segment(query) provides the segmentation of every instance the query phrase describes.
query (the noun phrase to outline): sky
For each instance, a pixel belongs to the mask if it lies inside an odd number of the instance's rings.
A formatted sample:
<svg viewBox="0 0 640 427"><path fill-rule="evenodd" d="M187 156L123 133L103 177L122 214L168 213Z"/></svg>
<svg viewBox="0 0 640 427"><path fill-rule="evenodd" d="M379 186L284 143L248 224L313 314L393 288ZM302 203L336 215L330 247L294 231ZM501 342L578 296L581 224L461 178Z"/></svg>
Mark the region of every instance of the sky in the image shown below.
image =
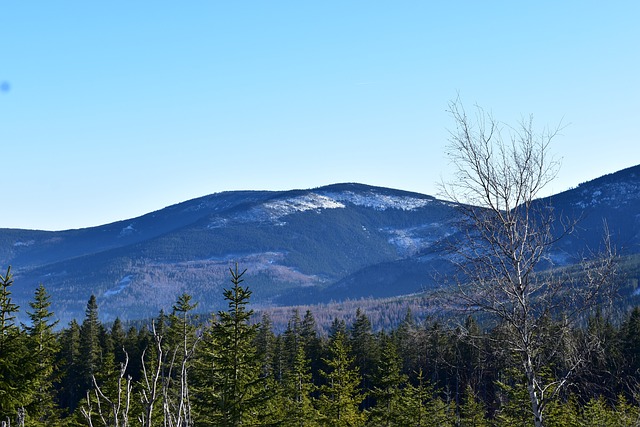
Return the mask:
<svg viewBox="0 0 640 427"><path fill-rule="evenodd" d="M546 189L551 195L597 177L640 163L638 120L640 116L640 1L330 1L99 1L35 0L0 2L0 228L59 230L89 227L135 217L190 199L227 190L283 190L312 188L340 182L357 182L438 196L438 184L453 172L445 153L450 129L456 125L446 110L450 101L459 98L468 110L477 104L510 126L533 114L535 129L563 127L550 149L562 165L557 179Z"/></svg>

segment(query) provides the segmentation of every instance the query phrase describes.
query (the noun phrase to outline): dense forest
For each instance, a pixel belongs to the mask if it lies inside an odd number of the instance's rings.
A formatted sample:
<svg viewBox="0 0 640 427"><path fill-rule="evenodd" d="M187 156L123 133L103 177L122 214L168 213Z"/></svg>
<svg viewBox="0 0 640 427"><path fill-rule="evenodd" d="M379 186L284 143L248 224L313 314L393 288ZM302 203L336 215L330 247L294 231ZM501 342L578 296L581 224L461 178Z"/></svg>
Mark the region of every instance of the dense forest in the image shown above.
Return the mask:
<svg viewBox="0 0 640 427"><path fill-rule="evenodd" d="M336 317L327 335L319 333L312 311L292 310L286 331L275 335L268 314L257 320L249 306L251 292L237 268L230 270L231 284L222 294L229 308L205 318L194 315L197 305L187 293L178 297L170 313L162 313L145 325L126 327L118 320L108 325L99 321L96 297L89 298L84 319L58 329L46 289L40 285L27 309L29 324L19 324L16 319L19 309L11 300L12 275L10 269L0 280L0 416L5 425L116 426L222 426L247 425L318 426L456 426L531 425L531 413L517 354L504 346L505 326L466 317L458 323L427 320L418 322L409 310L400 326L392 330L375 332L365 311L357 310L350 325ZM640 358L640 308L634 308L615 323L598 310L553 349L542 349L556 355L545 368L545 376L563 378L571 368L570 384L560 390L545 409L545 426L612 425L638 425L640 417L638 402ZM576 354L583 358L580 364L565 363Z"/></svg>

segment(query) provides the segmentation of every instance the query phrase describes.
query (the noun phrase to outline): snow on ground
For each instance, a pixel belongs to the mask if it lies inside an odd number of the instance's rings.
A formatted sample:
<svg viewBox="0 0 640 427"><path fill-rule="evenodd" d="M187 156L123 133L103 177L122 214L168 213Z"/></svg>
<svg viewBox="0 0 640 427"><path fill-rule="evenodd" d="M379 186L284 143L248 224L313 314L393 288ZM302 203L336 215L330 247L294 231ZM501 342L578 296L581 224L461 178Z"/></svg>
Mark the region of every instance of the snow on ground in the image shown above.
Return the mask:
<svg viewBox="0 0 640 427"><path fill-rule="evenodd" d="M326 193L327 196L337 201L346 202L359 206L367 207L382 211L389 209L412 210L423 207L430 203L431 199L425 199L406 196L397 196L387 195L371 192L364 194L348 191L337 193Z"/></svg>
<svg viewBox="0 0 640 427"><path fill-rule="evenodd" d="M119 235L120 237L127 236L133 234L136 230L133 226L133 224L129 224L128 226L123 228L120 232Z"/></svg>
<svg viewBox="0 0 640 427"><path fill-rule="evenodd" d="M129 286L132 280L132 276L131 275L127 275L121 279L115 287L104 292L103 297L107 297L119 294L120 293Z"/></svg>
<svg viewBox="0 0 640 427"><path fill-rule="evenodd" d="M325 209L340 209L346 207L345 203L374 209L380 211L395 209L407 211L417 209L427 205L433 200L406 196L396 196L376 193L372 191L365 193L359 193L351 191L343 191L341 192L310 192L299 196L268 201L243 212L237 213L233 220L244 222L277 222L285 216L300 212L311 211L319 212ZM209 229L227 226L227 221L221 218L210 222Z"/></svg>
<svg viewBox="0 0 640 427"><path fill-rule="evenodd" d="M310 193L306 195L282 200L278 200L265 203L263 207L274 216L277 217L285 216L297 212L302 212L311 210L345 208L344 204L337 201L333 198L314 193Z"/></svg>
<svg viewBox="0 0 640 427"><path fill-rule="evenodd" d="M611 207L619 207L623 204L629 203L629 201L640 197L640 186L633 182L620 182L613 184L605 184L601 185L595 190L584 189L580 195L584 198L574 204L581 208L585 208L605 204Z"/></svg>

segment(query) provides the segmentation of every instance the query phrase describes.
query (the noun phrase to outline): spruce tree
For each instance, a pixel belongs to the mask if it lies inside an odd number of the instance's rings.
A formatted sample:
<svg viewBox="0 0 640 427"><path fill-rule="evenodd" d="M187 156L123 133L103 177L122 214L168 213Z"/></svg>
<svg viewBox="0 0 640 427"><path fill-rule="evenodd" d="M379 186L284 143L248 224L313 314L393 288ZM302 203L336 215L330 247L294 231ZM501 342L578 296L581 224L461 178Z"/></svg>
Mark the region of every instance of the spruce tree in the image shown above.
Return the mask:
<svg viewBox="0 0 640 427"><path fill-rule="evenodd" d="M622 353L624 356L624 370L627 375L636 375L640 370L640 307L635 307L629 314L622 326L620 332L622 344Z"/></svg>
<svg viewBox="0 0 640 427"><path fill-rule="evenodd" d="M264 389L260 383L261 364L255 345L255 341L258 325L251 325L250 320L254 310L246 309L251 295L249 288L242 286L245 270L239 273L237 265L234 269L230 269L232 287L223 291L224 298L228 304L227 311L219 311L205 334L203 346L199 359L200 369L208 369L209 375L205 377L200 376L199 385L199 393L203 403L199 406L200 414L211 410L211 416L204 425L213 425L236 426L258 423L258 413L264 402L262 393Z"/></svg>
<svg viewBox="0 0 640 427"><path fill-rule="evenodd" d="M338 326L331 338L328 350L328 357L323 360L327 369L320 372L326 383L321 388L321 394L319 402L319 408L323 421L323 425L334 427L350 426L354 427L364 425L365 415L359 410L359 406L365 398L360 389L361 379L358 369L354 365L354 358L349 356L348 341L339 321Z"/></svg>
<svg viewBox="0 0 640 427"><path fill-rule="evenodd" d="M371 410L369 420L371 425L382 426L393 426L400 425L403 414L405 410L406 403L402 396L402 388L407 384L407 377L401 373L402 367L402 363L395 344L388 336L384 335L382 337L380 360L376 367L373 377L373 388L371 393L376 405Z"/></svg>
<svg viewBox="0 0 640 427"><path fill-rule="evenodd" d="M585 426L602 427L617 427L621 426L613 410L605 401L604 397L600 396L600 397L591 399L584 405L581 420L581 424Z"/></svg>
<svg viewBox="0 0 640 427"><path fill-rule="evenodd" d="M316 390L311 373L311 361L306 353L302 333L302 325L298 310L295 309L282 338L284 347L283 352L284 365L282 383L282 398L283 426L300 427L316 426L319 415L314 406L313 394Z"/></svg>
<svg viewBox="0 0 640 427"><path fill-rule="evenodd" d="M580 422L580 418L578 406L575 395L570 395L568 399L563 402L558 399L551 401L547 409L548 413L544 424L548 427L582 427L582 423Z"/></svg>
<svg viewBox="0 0 640 427"><path fill-rule="evenodd" d="M450 405L443 401L438 395L432 384L428 382L422 370L420 368L416 375L417 385L409 384L403 389L403 401L405 409L398 425L406 426L435 427L448 427L454 425Z"/></svg>
<svg viewBox="0 0 640 427"><path fill-rule="evenodd" d="M110 333L110 338L113 350L114 360L115 365L119 366L124 363L126 358L125 353L129 353L126 348L126 341L127 337L125 332L121 321L118 316L114 321L111 328ZM129 354L129 356L131 359L133 355Z"/></svg>
<svg viewBox="0 0 640 427"><path fill-rule="evenodd" d="M258 326L255 342L258 357L261 365L260 370L261 377L266 378L271 378L280 380L282 375L282 370L280 358L276 348L277 344L277 340L275 335L272 330L272 323L268 313L263 313L261 321Z"/></svg>
<svg viewBox="0 0 640 427"><path fill-rule="evenodd" d="M317 379L318 377L321 364L321 358L322 346L320 338L318 336L318 331L315 319L313 313L309 310L307 310L303 318L301 326L300 337L301 338L306 356L311 360L311 368L312 378Z"/></svg>
<svg viewBox="0 0 640 427"><path fill-rule="evenodd" d="M56 365L58 369L57 376L60 380L58 393L60 406L68 411L67 415L73 412L84 395L85 390L82 390L82 381L80 373L80 326L74 318L62 333L60 339L60 350Z"/></svg>
<svg viewBox="0 0 640 427"><path fill-rule="evenodd" d="M351 353L354 358L355 365L358 369L362 379L361 389L366 390L370 388L371 378L374 373L374 367L377 361L378 353L370 319L359 307L356 311L356 316L353 324L350 330L350 343ZM364 401L366 407L372 406L368 394Z"/></svg>
<svg viewBox="0 0 640 427"><path fill-rule="evenodd" d="M313 383L310 368L310 360L308 359L302 346L298 346L291 367L285 372L283 380L283 418L282 425L293 427L309 427L318 425L319 414L314 405L314 400L312 396L316 388Z"/></svg>
<svg viewBox="0 0 640 427"><path fill-rule="evenodd" d="M85 312L85 317L80 328L78 368L80 377L80 392L84 395L85 392L93 388L93 378L97 376L101 367L102 351L100 340L101 326L98 316L98 307L96 297L92 294L88 300Z"/></svg>
<svg viewBox="0 0 640 427"><path fill-rule="evenodd" d="M27 410L31 425L45 425L59 416L54 399L55 393L53 386L56 377L54 368L56 357L60 347L54 329L58 322L52 319L54 315L49 309L51 305L50 297L44 286L40 284L35 293L34 300L29 303L32 311L27 311L31 324L25 328L29 338L30 362L33 370L32 383L33 395Z"/></svg>
<svg viewBox="0 0 640 427"><path fill-rule="evenodd" d="M483 404L477 400L476 396L471 386L467 386L464 395L462 403L459 409L459 427L488 427L489 423L485 418L485 409Z"/></svg>
<svg viewBox="0 0 640 427"><path fill-rule="evenodd" d="M25 336L16 323L16 317L19 307L11 301L11 287L13 283L13 277L10 266L5 275L0 275L0 421L12 421L17 419L19 413L24 415L24 406L29 402L31 389L29 387L29 369L24 364L24 360L29 360L26 348Z"/></svg>

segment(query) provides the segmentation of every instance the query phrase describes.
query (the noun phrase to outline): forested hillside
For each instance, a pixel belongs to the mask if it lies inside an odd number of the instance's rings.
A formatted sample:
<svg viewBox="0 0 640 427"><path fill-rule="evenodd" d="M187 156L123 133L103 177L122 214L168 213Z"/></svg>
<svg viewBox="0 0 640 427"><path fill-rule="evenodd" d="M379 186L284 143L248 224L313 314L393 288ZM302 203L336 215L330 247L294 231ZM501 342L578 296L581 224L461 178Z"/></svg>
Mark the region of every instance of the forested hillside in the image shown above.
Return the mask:
<svg viewBox="0 0 640 427"><path fill-rule="evenodd" d="M179 294L187 292L211 310L223 308L220 297L229 263L238 262L248 269L254 292L254 303L261 306L284 306L338 302L350 299L391 297L418 293L441 284L439 279L451 273L452 261L446 245L460 233L460 205L426 195L391 189L350 183L332 185L309 190L224 192L187 201L140 217L92 228L54 232L0 229L0 266L11 266L21 285L13 294L19 305L26 306L33 289L41 283L47 287L57 314L65 323L81 316L87 299L93 294L101 305L101 321L130 320L153 317L162 308L168 311ZM585 253L598 249L607 223L613 245L624 255L640 254L640 165L583 184L572 190L535 202L534 206L548 206L554 210L558 227L573 219L578 220L572 232L547 249L553 267L579 263Z"/></svg>
<svg viewBox="0 0 640 427"><path fill-rule="evenodd" d="M480 322L472 316L449 322L434 319L418 320L409 310L398 328L375 332L366 311L356 309L348 323L336 316L327 334L319 333L314 312L291 309L285 330L275 335L268 314L256 319L250 304L251 288L244 283L244 273L236 269L230 270L230 282L222 294L228 308L203 318L193 315L198 303L185 293L174 302L171 312L161 314L139 327L127 327L119 320L109 324L101 323L95 296L89 299L82 322L73 321L58 330L46 288L39 286L27 309L29 323L19 324L14 318L21 309L11 302L13 280L10 270L0 279L0 417L14 425L147 425L152 425L431 426L529 425L531 417L516 355L503 345L506 325ZM550 355L545 374L550 378L564 376L573 368L570 385L557 394L545 410L547 426L583 425L632 426L640 422L638 395L640 360L640 309L636 307L613 319L608 312L597 310L556 347L542 349ZM576 366L566 362L578 355L584 360Z"/></svg>

